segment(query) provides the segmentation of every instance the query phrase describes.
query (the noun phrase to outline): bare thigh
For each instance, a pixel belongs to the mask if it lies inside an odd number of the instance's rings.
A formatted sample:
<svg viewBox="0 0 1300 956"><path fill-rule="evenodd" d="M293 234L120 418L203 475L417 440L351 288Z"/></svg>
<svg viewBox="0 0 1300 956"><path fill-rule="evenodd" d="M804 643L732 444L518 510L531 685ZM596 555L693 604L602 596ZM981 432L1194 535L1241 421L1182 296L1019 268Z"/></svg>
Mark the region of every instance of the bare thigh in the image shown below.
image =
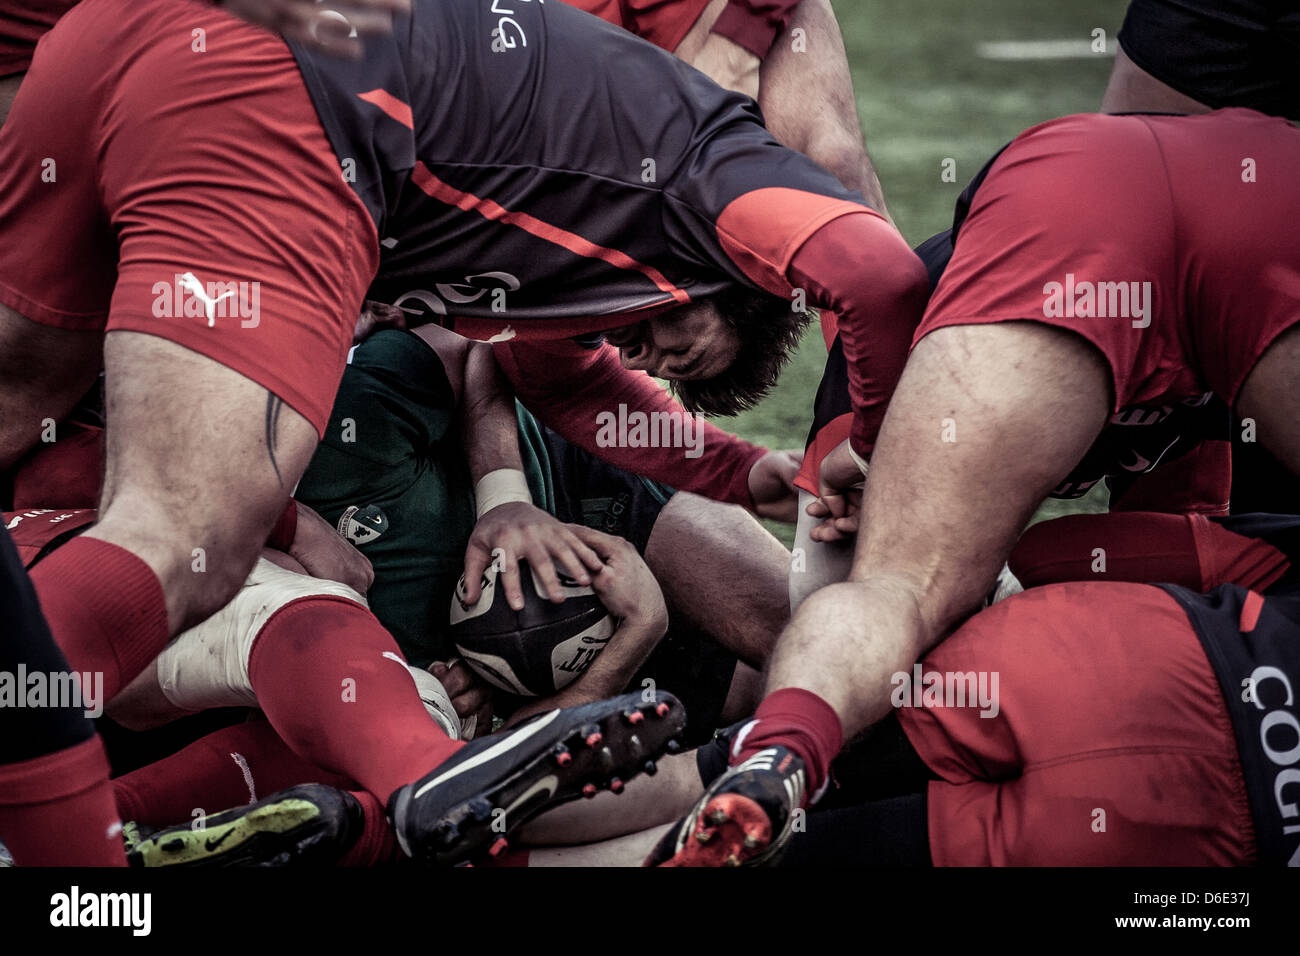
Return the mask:
<svg viewBox="0 0 1300 956"><path fill-rule="evenodd" d="M923 582L934 627L944 628L970 611L987 592L1031 515L1050 491L1076 465L1101 430L1109 410L1110 374L1099 352L1079 336L1033 322L1012 322L943 328L932 333L916 346L886 418L864 495L865 531L858 543L851 577L858 580L879 570L903 569Z"/></svg>
<svg viewBox="0 0 1300 956"><path fill-rule="evenodd" d="M1264 353L1244 382L1237 399L1236 408L1241 417L1255 419L1257 438L1294 474L1300 475L1300 324L1281 334Z"/></svg>
<svg viewBox="0 0 1300 956"><path fill-rule="evenodd" d="M913 351L883 423L864 494L864 517L850 581L825 588L806 600L776 649L767 687L802 687L819 694L839 712L847 738L887 714L893 674L904 672L986 593L1031 514L1052 487L1074 467L1103 426L1110 406L1109 373L1099 352L1078 336L1029 321L942 328L925 337Z"/></svg>
<svg viewBox="0 0 1300 956"><path fill-rule="evenodd" d="M275 520L318 444L315 429L306 419L260 385L213 360L162 338L136 332L112 331L104 339L107 402L106 467L99 523L87 534L124 547L143 559L159 577L166 599L172 634L196 623L226 603L250 571Z"/></svg>
<svg viewBox="0 0 1300 956"><path fill-rule="evenodd" d="M663 589L668 604L750 666L762 670L779 633L789 618L788 587L789 552L747 512L738 506L723 504L681 491L671 498L655 523L645 551L645 560Z"/></svg>

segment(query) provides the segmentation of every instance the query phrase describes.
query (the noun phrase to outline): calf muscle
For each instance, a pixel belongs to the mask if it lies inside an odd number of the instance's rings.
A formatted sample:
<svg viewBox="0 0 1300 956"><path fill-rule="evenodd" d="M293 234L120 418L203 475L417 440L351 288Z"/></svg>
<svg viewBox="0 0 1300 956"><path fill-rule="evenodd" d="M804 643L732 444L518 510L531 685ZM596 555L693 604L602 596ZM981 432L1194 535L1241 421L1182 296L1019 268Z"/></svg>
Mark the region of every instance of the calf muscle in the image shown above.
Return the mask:
<svg viewBox="0 0 1300 956"><path fill-rule="evenodd" d="M101 521L89 534L133 551L156 573L166 594L170 626L174 634L204 618L227 602L252 567L270 529L315 449L316 431L305 418L256 383L210 359L158 337L129 332L110 332L105 341L107 415L105 480L101 501Z"/></svg>
<svg viewBox="0 0 1300 956"><path fill-rule="evenodd" d="M1026 321L938 329L917 344L886 415L864 493L864 520L850 581L822 590L805 602L778 644L767 688L800 687L820 695L838 711L847 739L888 712L892 675L905 670L979 603L1032 512L1053 486L1075 465L1103 426L1109 407L1109 374L1099 355L1080 337ZM945 419L955 425L955 441L945 441Z"/></svg>

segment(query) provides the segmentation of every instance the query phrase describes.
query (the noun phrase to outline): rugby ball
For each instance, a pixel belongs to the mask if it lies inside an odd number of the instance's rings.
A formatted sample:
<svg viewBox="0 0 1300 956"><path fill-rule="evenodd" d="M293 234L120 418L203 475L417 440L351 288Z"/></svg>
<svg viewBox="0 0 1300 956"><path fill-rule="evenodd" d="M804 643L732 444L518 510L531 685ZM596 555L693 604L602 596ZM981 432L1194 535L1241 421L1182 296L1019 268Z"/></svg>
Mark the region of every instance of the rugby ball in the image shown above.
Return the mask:
<svg viewBox="0 0 1300 956"><path fill-rule="evenodd" d="M471 605L466 602L464 576L459 581L450 605L450 637L458 652L476 673L498 689L522 696L545 697L559 691L579 677L603 651L613 633L615 621L590 587L583 587L557 569L565 600L557 604L545 599L533 569L522 559L519 564L525 607L516 613L509 605L495 564L483 574L481 599Z"/></svg>

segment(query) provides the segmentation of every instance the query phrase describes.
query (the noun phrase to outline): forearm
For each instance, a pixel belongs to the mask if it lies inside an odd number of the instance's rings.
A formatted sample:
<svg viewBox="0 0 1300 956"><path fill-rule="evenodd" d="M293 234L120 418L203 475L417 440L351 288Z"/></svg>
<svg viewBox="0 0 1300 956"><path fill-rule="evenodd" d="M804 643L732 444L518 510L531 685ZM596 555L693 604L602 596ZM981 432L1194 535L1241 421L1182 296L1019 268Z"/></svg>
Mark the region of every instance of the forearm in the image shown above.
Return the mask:
<svg viewBox="0 0 1300 956"><path fill-rule="evenodd" d="M924 266L893 227L883 219L866 211L836 218L815 232L792 259L787 278L792 287L808 289L809 299L838 313L840 334L848 364L850 395L855 416L849 439L858 455L869 456L889 401L899 381L909 353L912 338L929 297L929 282Z"/></svg>
<svg viewBox="0 0 1300 956"><path fill-rule="evenodd" d="M495 345L497 359L522 401L537 418L572 443L621 468L713 499L754 507L749 487L750 469L767 451L691 415L648 375L623 368L613 347L590 351L569 342ZM609 430L600 425L619 418L621 405L631 412L657 413L690 417L694 440L691 448L633 447L622 441L607 442Z"/></svg>
<svg viewBox="0 0 1300 956"><path fill-rule="evenodd" d="M768 128L779 143L805 154L836 177L845 186L860 193L872 208L888 217L881 185L867 152L853 88L852 76L838 23L828 0L803 0L783 33L764 58L760 69L758 101ZM794 30L800 31L797 43Z"/></svg>
<svg viewBox="0 0 1300 956"><path fill-rule="evenodd" d="M512 715L508 724L513 725L531 716L554 709L573 707L621 694L665 634L665 629L660 622L629 619L620 622L605 648L578 679L557 694L531 702Z"/></svg>
<svg viewBox="0 0 1300 956"><path fill-rule="evenodd" d="M494 357L490 346L476 343L469 348L465 366L465 387L461 415L463 441L472 479L477 482L490 472L502 469L524 470L518 439L518 425L513 394Z"/></svg>

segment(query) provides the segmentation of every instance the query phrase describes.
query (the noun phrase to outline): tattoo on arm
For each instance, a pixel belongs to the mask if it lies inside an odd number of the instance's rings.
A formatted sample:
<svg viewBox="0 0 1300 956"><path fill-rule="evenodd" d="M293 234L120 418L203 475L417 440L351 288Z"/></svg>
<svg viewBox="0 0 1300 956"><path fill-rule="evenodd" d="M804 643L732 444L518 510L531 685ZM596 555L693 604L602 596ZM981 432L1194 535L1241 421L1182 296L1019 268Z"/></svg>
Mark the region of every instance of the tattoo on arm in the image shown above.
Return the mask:
<svg viewBox="0 0 1300 956"><path fill-rule="evenodd" d="M268 392L265 423L265 436L269 458L278 480L282 486L283 481L275 454L277 441L278 419L284 403L278 396Z"/></svg>

